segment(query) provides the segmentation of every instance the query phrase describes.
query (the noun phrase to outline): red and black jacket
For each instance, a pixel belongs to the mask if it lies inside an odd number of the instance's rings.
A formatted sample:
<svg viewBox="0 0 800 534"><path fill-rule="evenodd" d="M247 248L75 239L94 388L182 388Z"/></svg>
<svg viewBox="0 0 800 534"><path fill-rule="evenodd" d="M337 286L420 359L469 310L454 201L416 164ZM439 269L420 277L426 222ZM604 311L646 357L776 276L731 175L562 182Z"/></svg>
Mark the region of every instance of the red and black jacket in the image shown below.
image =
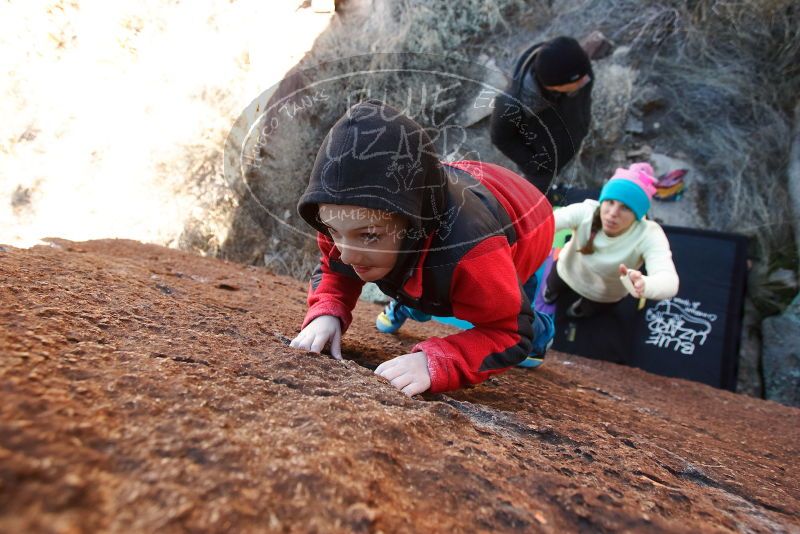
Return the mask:
<svg viewBox="0 0 800 534"><path fill-rule="evenodd" d="M429 160L422 155L422 172L412 170L403 181L404 185L380 207L381 199L371 198L367 207L396 211L389 206L402 204L417 210L420 231L417 239L407 244L407 251L390 274L376 283L382 291L400 303L433 315L452 316L471 322L474 328L442 338L431 338L415 346L413 351L424 351L427 357L433 393L477 383L522 361L530 352L533 339L531 305L521 287L531 277L549 253L553 239L554 221L550 204L538 190L517 174L497 165L468 161L445 164ZM340 254L318 219L316 206L321 202L364 205L353 192L361 190L356 184L363 173L343 173L336 167L344 161L335 154L356 153L349 144L330 140L332 134L353 137L353 132L336 132L336 125L320 152L326 150L322 165L316 165L309 188L299 203L300 215L319 230L318 243L323 256L312 278L308 298L309 308L302 327L320 315L333 315L341 320L343 333L349 326L363 283L349 266L339 260ZM357 118L344 128L366 125ZM382 139L390 147L397 139ZM408 201L416 196L418 205Z"/></svg>

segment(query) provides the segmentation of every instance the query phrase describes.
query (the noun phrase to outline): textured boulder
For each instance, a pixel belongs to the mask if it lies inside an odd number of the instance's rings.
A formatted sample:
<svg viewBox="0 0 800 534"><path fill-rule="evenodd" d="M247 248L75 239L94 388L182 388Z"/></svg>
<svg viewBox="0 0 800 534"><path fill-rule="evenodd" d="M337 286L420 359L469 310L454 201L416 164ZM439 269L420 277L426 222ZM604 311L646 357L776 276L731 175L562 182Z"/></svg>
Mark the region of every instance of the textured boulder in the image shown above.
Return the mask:
<svg viewBox="0 0 800 534"><path fill-rule="evenodd" d="M740 339L740 344L736 391L745 394L764 399L764 391L762 368L762 346L760 334L761 328L761 317L750 298L746 298L744 304L744 311L742 319L742 329Z"/></svg>
<svg viewBox="0 0 800 534"><path fill-rule="evenodd" d="M797 254L800 258L800 100L795 106L794 117L794 124L788 171L788 190L792 217ZM800 265L798 265L798 275L800 278Z"/></svg>
<svg viewBox="0 0 800 534"><path fill-rule="evenodd" d="M780 315L767 318L762 323L763 345L763 361L765 389L765 398L793 406L800 406L800 295L798 295L792 304Z"/></svg>
<svg viewBox="0 0 800 534"><path fill-rule="evenodd" d="M430 323L409 325L397 336L378 336L371 325L380 306L360 301L342 347L348 360L341 362L287 347L304 313L305 284L258 269L129 241L53 242L53 247L0 248L0 532L134 532L173 531L420 532L529 531L796 532L800 527L800 424L800 410L638 370L556 353L538 371L515 369L468 390L408 399L370 372L379 361L406 351L423 336L448 334L448 328Z"/></svg>

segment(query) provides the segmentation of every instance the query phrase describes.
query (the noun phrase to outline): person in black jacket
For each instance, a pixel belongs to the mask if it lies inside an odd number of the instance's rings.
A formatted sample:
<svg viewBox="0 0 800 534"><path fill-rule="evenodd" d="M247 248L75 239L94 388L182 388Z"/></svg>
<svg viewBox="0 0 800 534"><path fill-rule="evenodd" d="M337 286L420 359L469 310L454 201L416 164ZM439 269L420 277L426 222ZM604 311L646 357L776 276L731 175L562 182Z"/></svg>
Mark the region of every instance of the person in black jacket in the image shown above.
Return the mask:
<svg viewBox="0 0 800 534"><path fill-rule="evenodd" d="M505 92L496 97L491 122L491 140L496 147L519 166L525 178L546 194L554 178L576 154L589 130L591 115L591 92L593 85L593 74L589 57L578 42L573 38L561 36L549 41L532 45L517 60L511 81Z"/></svg>

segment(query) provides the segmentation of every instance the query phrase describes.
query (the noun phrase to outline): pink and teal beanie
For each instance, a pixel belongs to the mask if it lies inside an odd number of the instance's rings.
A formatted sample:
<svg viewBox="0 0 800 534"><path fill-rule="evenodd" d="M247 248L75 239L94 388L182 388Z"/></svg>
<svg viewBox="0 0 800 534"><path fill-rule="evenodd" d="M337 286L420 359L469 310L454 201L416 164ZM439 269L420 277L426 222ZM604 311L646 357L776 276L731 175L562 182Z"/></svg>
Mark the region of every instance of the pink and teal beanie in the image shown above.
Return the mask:
<svg viewBox="0 0 800 534"><path fill-rule="evenodd" d="M650 208L650 201L656 191L654 173L653 169L649 163L634 163L628 168L618 168L601 191L599 201L610 200L616 200L625 204L636 216L637 220L641 220Z"/></svg>

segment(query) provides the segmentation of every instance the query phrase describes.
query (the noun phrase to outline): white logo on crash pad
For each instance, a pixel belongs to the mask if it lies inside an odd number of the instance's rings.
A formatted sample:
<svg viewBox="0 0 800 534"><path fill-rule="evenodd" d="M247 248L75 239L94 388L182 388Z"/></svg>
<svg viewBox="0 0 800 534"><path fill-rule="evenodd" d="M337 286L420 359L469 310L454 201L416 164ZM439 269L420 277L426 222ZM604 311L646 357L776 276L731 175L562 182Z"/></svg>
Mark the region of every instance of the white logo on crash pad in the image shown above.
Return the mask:
<svg viewBox="0 0 800 534"><path fill-rule="evenodd" d="M645 316L650 334L645 343L662 348L671 348L675 351L689 356L694 353L696 346L704 344L708 335L712 330L712 322L716 321L717 316L700 310L701 303L677 298L661 301L654 307L647 310Z"/></svg>

